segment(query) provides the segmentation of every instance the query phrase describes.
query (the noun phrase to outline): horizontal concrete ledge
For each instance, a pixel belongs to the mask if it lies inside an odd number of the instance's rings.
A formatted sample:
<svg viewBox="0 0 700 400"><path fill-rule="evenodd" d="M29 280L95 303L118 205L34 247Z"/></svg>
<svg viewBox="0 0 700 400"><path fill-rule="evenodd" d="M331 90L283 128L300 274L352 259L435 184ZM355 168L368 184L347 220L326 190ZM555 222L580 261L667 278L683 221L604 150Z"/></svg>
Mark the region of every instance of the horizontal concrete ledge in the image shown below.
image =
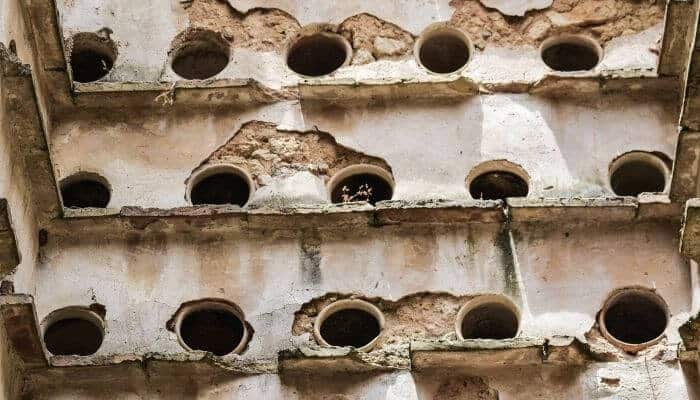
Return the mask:
<svg viewBox="0 0 700 400"><path fill-rule="evenodd" d="M441 201L437 200L414 201L398 200L380 202L375 206L365 203L299 205L282 208L241 208L237 206L198 206L167 209L128 207L117 209L64 209L64 218L54 220L48 230L55 231L78 229L82 231L135 230L166 230L180 232L268 230L333 229L348 227L378 227L390 225L422 225L429 226L489 223L544 223L560 221L574 221L584 223L615 222L629 222L653 220L681 221L682 205L670 202L666 196L649 195L638 198L594 198L590 199L572 198L511 198L506 201L474 200Z"/></svg>
<svg viewBox="0 0 700 400"><path fill-rule="evenodd" d="M74 105L81 108L111 108L129 106L156 107L180 105L189 107L204 106L244 106L292 100L313 101L327 101L360 102L384 100L429 100L450 99L458 100L480 94L515 93L554 96L565 96L575 93L578 97L588 94L594 95L618 92L632 92L637 93L652 92L655 97L678 97L679 84L676 78L660 78L652 71L631 70L627 71L607 71L597 74L585 73L553 74L536 81L478 82L464 76L444 77L434 77L428 80L398 77L394 79L374 80L364 80L328 78L305 80L294 86L271 88L253 79L216 79L200 81L153 82L114 82L74 83Z"/></svg>
<svg viewBox="0 0 700 400"><path fill-rule="evenodd" d="M411 342L411 361L412 369L416 371L428 369L490 368L501 366L538 365L543 363L562 365L580 365L593 360L584 350L585 346L576 339L571 337L560 337L549 340L538 338L524 338L518 338L501 340L481 339L459 340L415 341Z"/></svg>
<svg viewBox="0 0 700 400"><path fill-rule="evenodd" d="M374 351L369 353L361 352L349 347L340 348L336 347L324 347L313 345L304 345L296 348L282 351L279 355L279 372L302 372L311 373L319 371L357 373L368 372L402 370L410 370L410 364L408 354L408 346L405 347L403 355L395 352Z"/></svg>

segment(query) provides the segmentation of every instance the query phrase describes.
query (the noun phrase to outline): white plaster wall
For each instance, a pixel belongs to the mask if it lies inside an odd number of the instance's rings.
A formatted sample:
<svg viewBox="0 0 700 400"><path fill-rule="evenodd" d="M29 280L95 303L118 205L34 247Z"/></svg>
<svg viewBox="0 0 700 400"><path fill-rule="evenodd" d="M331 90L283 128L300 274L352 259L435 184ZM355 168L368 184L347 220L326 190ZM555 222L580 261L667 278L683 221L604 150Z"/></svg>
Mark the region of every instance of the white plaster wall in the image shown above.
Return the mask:
<svg viewBox="0 0 700 400"><path fill-rule="evenodd" d="M396 182L395 199L469 199L464 180L470 170L483 161L505 159L521 165L530 176L530 197L594 197L613 194L608 187L609 163L618 156L632 150L658 151L673 157L676 137L675 105L659 100L610 95L594 100L550 99L527 95L498 94L477 96L460 102L409 103L337 106L289 102L254 109L213 112L138 112L113 114L106 120L104 114L94 115L72 114L61 121L51 133L53 159L59 179L81 170L97 172L107 178L114 190L110 208L128 205L165 208L186 205L184 183L193 169L235 134L242 124L251 120L262 120L279 124L279 129L306 131L316 129L331 133L340 143L356 150L385 159L392 168Z"/></svg>
<svg viewBox="0 0 700 400"><path fill-rule="evenodd" d="M144 82L161 81L172 82L180 80L170 69L168 55L173 37L187 28L188 18L180 2L168 0L156 0L145 2L134 2L130 0L64 0L58 2L64 36L68 37L77 32L95 32L105 28L111 29L119 50L119 56L112 70L103 80L117 82ZM366 12L393 23L417 35L431 23L450 20L453 10L447 0L406 0L387 2L345 1L340 4L319 0L304 3L296 0L253 1L229 1L233 7L243 12L253 7L280 8L298 19L302 26L312 23L339 23L350 16ZM490 46L484 51L477 51L468 67L459 74L483 83L534 82L551 72L540 59L538 48L526 47L512 49ZM655 71L659 58L652 50L663 35L663 22L644 31L616 38L606 45L604 59L590 74L594 75L603 71L628 69ZM242 79L253 78L267 86L277 88L297 84L301 78L287 68L283 52L259 52L235 47L235 43L229 65L216 78ZM330 75L327 79L378 80L411 79L426 81L445 78L426 72L410 55L400 60L384 60L364 65L347 66Z"/></svg>

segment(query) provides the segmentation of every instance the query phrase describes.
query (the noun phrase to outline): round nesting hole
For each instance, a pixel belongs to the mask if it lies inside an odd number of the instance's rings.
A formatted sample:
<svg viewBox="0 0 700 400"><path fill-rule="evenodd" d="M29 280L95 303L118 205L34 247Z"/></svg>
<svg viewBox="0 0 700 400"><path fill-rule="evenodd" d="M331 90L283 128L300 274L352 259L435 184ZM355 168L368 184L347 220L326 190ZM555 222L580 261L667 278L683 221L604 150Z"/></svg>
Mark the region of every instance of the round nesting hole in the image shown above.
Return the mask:
<svg viewBox="0 0 700 400"><path fill-rule="evenodd" d="M606 302L599 316L599 324L604 336L614 344L622 348L626 351L634 352L657 342L661 339L668 324L668 307L662 298L651 290L640 288L622 289L611 296Z"/></svg>
<svg viewBox="0 0 700 400"><path fill-rule="evenodd" d="M192 80L198 79L200 80L212 78L218 74L226 68L230 59L230 44L218 34L212 31L206 30L195 30L181 34L174 42L172 54L171 68L176 74L185 79Z"/></svg>
<svg viewBox="0 0 700 400"><path fill-rule="evenodd" d="M312 77L318 77L330 74L349 62L352 50L346 39L339 35L324 32L302 37L294 43L288 51L287 56L287 64L290 69L300 75Z"/></svg>
<svg viewBox="0 0 700 400"><path fill-rule="evenodd" d="M525 197L529 194L528 175L522 168L515 164L505 161L490 161L481 164L472 170L467 179L469 190L471 197L475 199L492 200L506 199L512 197Z"/></svg>
<svg viewBox="0 0 700 400"><path fill-rule="evenodd" d="M642 193L657 193L665 190L670 172L667 164L662 158L652 153L637 151L623 154L611 163L610 170L610 186L614 193L620 196L637 196Z"/></svg>
<svg viewBox="0 0 700 400"><path fill-rule="evenodd" d="M327 306L319 313L314 326L314 335L319 343L326 346L353 347L361 351L369 351L375 344L384 326L385 320L383 315L377 307L367 301L351 299L337 301Z"/></svg>
<svg viewBox="0 0 700 400"><path fill-rule="evenodd" d="M421 66L434 73L444 74L453 73L459 71L465 67L469 61L473 52L471 42L467 35L457 29L441 26L436 28L428 28L421 36L416 44L416 52L418 61Z"/></svg>
<svg viewBox="0 0 700 400"><path fill-rule="evenodd" d="M193 178L191 187L189 193L190 199L193 205L232 205L245 206L253 194L253 182L251 177L243 170L237 167L231 166L216 166L202 171Z"/></svg>
<svg viewBox="0 0 700 400"><path fill-rule="evenodd" d="M64 207L69 208L106 208L110 201L111 195L110 187L106 179L99 175L94 173L77 173L65 179L61 182L61 193Z"/></svg>
<svg viewBox="0 0 700 400"><path fill-rule="evenodd" d="M518 308L509 300L500 296L480 296L468 302L459 310L455 326L459 339L505 339L517 336L519 329L519 322L520 318Z"/></svg>
<svg viewBox="0 0 700 400"><path fill-rule="evenodd" d="M596 67L602 58L603 53L602 49L598 43L592 39L584 36L578 36L566 35L545 40L541 47L541 58L546 65L553 70L563 72L584 71L591 70Z"/></svg>
<svg viewBox="0 0 700 400"><path fill-rule="evenodd" d="M87 356L96 353L102 344L104 335L104 323L101 317L94 312L86 308L80 307L69 307L63 309L57 310L48 315L44 323L44 332L43 336L45 345L48 351L54 355L68 355Z"/></svg>
<svg viewBox="0 0 700 400"><path fill-rule="evenodd" d="M392 176L389 172L382 168L371 165L361 164L344 168L333 176L329 183L332 203L343 203L361 201L367 202L373 205L380 201L389 200L392 198L394 185Z"/></svg>
<svg viewBox="0 0 700 400"><path fill-rule="evenodd" d="M82 83L87 83L97 81L106 76L112 68L117 58L117 51L116 46L111 39L102 37L94 33L84 32L73 36L71 40L72 44L70 56L70 63L73 80Z"/></svg>
<svg viewBox="0 0 700 400"><path fill-rule="evenodd" d="M184 309L178 317L176 325L178 337L182 346L188 350L199 350L213 353L214 355L221 356L232 353L239 354L246 347L249 337L249 333L244 320L243 313L235 306L225 302L207 301L194 304Z"/></svg>

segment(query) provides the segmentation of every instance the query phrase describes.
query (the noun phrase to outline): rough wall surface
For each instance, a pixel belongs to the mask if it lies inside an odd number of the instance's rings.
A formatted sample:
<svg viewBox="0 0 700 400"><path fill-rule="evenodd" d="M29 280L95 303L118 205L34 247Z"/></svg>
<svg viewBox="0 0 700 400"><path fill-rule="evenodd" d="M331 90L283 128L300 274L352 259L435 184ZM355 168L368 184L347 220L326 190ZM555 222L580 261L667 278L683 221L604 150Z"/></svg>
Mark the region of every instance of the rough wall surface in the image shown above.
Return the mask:
<svg viewBox="0 0 700 400"><path fill-rule="evenodd" d="M698 153L692 123L697 9L681 1L591 0L411 0L379 1L271 0L61 0L0 2L0 391L4 399L316 399L321 400L700 399L698 357L700 291L696 257L700 232L697 195ZM682 9L696 17L671 18Z"/></svg>

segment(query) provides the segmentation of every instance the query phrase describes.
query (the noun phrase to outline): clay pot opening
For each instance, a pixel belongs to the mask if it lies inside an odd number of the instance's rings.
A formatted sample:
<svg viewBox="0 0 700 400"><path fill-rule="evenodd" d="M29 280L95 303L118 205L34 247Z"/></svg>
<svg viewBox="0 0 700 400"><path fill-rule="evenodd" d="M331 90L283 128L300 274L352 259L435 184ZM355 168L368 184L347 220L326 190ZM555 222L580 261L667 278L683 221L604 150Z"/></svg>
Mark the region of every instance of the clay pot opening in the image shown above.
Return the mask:
<svg viewBox="0 0 700 400"><path fill-rule="evenodd" d="M192 80L202 80L212 78L224 70L229 63L231 51L229 43L219 34L213 31L199 29L201 30L189 31L182 34L175 39L171 52L171 68L177 75L185 79Z"/></svg>
<svg viewBox="0 0 700 400"><path fill-rule="evenodd" d="M326 32L320 32L310 35L301 37L288 49L286 57L288 67L297 74L308 77L318 77L330 74L334 72L338 69L348 64L352 56L352 48L346 39L340 35Z"/></svg>
<svg viewBox="0 0 700 400"><path fill-rule="evenodd" d="M344 168L335 174L329 182L328 186L332 203L343 203L359 201L364 201L374 205L378 202L392 199L394 187L393 178L390 173L383 168L367 164L359 164Z"/></svg>
<svg viewBox="0 0 700 400"><path fill-rule="evenodd" d="M417 61L422 67L431 72L439 74L449 74L458 72L465 68L470 60L474 52L472 43L470 39L465 33L458 29L439 23L427 28L421 35L416 43L414 51Z"/></svg>
<svg viewBox="0 0 700 400"><path fill-rule="evenodd" d="M658 342L662 339L669 320L669 314L668 307L662 297L651 290L644 288L625 288L617 291L607 299L599 315L599 325L602 333L610 342L628 352L635 352Z"/></svg>
<svg viewBox="0 0 700 400"><path fill-rule="evenodd" d="M610 185L613 192L619 196L637 196L642 193L657 193L664 192L668 183L670 174L670 169L666 162L660 157L653 153L639 151L635 151L624 154L613 161L610 166Z"/></svg>
<svg viewBox="0 0 700 400"><path fill-rule="evenodd" d="M88 356L96 353L102 344L104 336L104 322L101 316L88 308L75 306L63 308L52 312L47 316L42 324L43 330L43 339L47 350L54 355L67 355Z"/></svg>
<svg viewBox="0 0 700 400"><path fill-rule="evenodd" d="M603 58L603 52L602 48L596 41L589 37L581 35L562 35L545 40L542 44L540 50L542 60L549 68L555 71L565 72L586 71L594 69Z"/></svg>
<svg viewBox="0 0 700 400"><path fill-rule="evenodd" d="M111 39L102 37L95 33L87 32L83 32L74 35L71 39L70 66L73 80L80 83L87 83L97 81L106 76L111 70L117 58L117 48L115 44Z"/></svg>
<svg viewBox="0 0 700 400"><path fill-rule="evenodd" d="M338 300L324 308L317 317L314 326L314 335L318 343L325 346L353 347L360 351L369 351L374 347L379 336L384 327L385 319L381 311L375 306L367 301L355 299Z"/></svg>
<svg viewBox="0 0 700 400"><path fill-rule="evenodd" d="M111 189L107 180L103 177L95 173L87 172L79 172L61 181L60 188L64 207L69 208L106 208L110 201L111 197Z"/></svg>
<svg viewBox="0 0 700 400"><path fill-rule="evenodd" d="M487 295L477 297L469 301L459 310L455 324L455 329L459 340L472 339L506 339L516 337L519 331L520 321L520 313L516 305L506 297L495 295Z"/></svg>
<svg viewBox="0 0 700 400"><path fill-rule="evenodd" d="M199 350L209 352L218 356L223 356L231 353L240 354L246 347L250 339L250 334L242 311L236 306L228 302L211 300L207 300L190 304L182 308L175 319L175 329L181 346L189 351Z"/></svg>
<svg viewBox="0 0 700 400"><path fill-rule="evenodd" d="M502 200L512 197L526 197L529 192L529 176L521 167L513 163L506 161L501 160L485 162L479 165L472 170L467 178L467 184L472 199L493 200Z"/></svg>
<svg viewBox="0 0 700 400"><path fill-rule="evenodd" d="M236 205L243 207L249 202L254 192L254 182L248 173L244 170L238 167L228 164L211 166L200 171L191 178L188 190L188 197L193 205Z"/></svg>

